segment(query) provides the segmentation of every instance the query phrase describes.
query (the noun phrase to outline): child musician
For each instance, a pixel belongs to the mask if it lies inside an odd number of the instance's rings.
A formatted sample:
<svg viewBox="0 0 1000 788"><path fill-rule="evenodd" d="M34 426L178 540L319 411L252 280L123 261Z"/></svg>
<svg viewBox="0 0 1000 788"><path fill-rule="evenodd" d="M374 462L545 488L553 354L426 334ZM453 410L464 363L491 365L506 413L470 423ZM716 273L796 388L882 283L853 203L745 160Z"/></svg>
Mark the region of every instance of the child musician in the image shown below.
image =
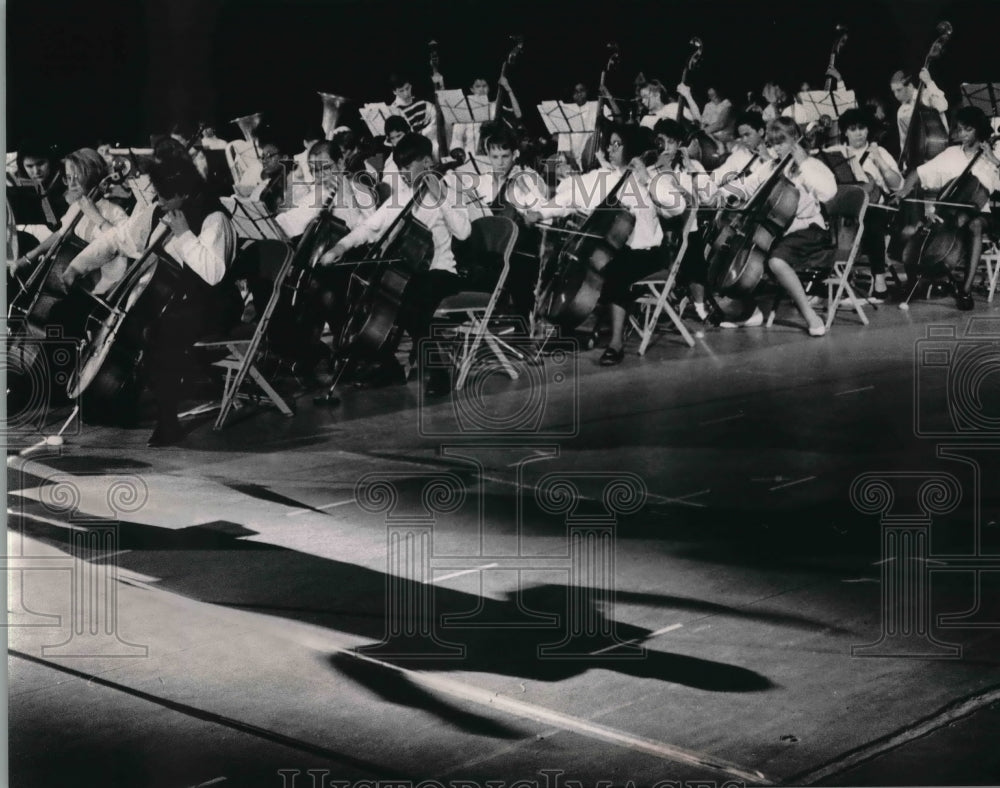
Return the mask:
<svg viewBox="0 0 1000 788"><path fill-rule="evenodd" d="M956 134L960 144L951 146L910 173L894 195L898 199L904 199L918 183L925 189L940 190L963 173L976 154L981 153L972 168L971 173L989 193L1000 191L1000 161L990 147L990 125L985 113L977 107L965 106L956 112ZM956 223L969 243L963 281L956 295L957 309L965 311L975 308L971 291L981 257L990 208L988 200L979 213L965 212L957 214Z"/></svg>
<svg viewBox="0 0 1000 788"><path fill-rule="evenodd" d="M659 219L678 216L685 211L685 200L672 179L651 174L639 157L642 153L639 132L634 126L615 125L607 138L604 153L608 164L587 173L573 175L557 189L553 204L527 214L532 219L567 215L575 210L590 214L600 206L623 177L628 178L618 194L621 205L635 217L635 225L624 249L603 269L604 283L601 300L610 306L612 335L608 345L599 362L603 366L615 366L624 360L624 328L627 308L632 302L631 287L638 280L667 266L662 245L664 235Z"/></svg>
<svg viewBox="0 0 1000 788"><path fill-rule="evenodd" d="M421 340L429 336L434 313L443 299L458 292L461 287L451 243L453 239L465 240L472 230L468 212L453 189L431 171L435 163L430 139L411 132L403 137L395 147L394 155L401 174L397 193L320 258L320 265L331 265L341 260L347 251L360 245L378 241L414 198L412 218L430 230L434 244L433 256L428 268L418 271L410 280L398 312L400 326L410 334L415 350ZM405 375L395 356L395 347L387 345L382 351L375 372L369 379L370 385L405 381ZM450 379L445 369L434 369L425 387L426 395L442 395L450 391Z"/></svg>
<svg viewBox="0 0 1000 788"><path fill-rule="evenodd" d="M869 140L872 119L866 110L854 108L845 111L839 121L843 144L827 147L825 151L838 153L847 159L855 180L868 186L870 209L865 216L861 247L868 258L873 278L872 294L868 301L874 303L883 303L887 297L885 237L888 225L886 211L870 207L882 203L886 195L895 191L902 185L903 179L895 161L885 148Z"/></svg>
<svg viewBox="0 0 1000 788"><path fill-rule="evenodd" d="M181 266L180 281L185 298L176 300L154 325L147 342L143 367L157 406L157 424L147 444L152 447L171 445L182 439L183 433L177 414L186 353L195 341L209 333L227 330L239 321L243 306L238 292L226 273L235 255L237 235L222 205L211 193L190 159L172 158L154 163L149 174L157 195L157 204L134 212L127 221L103 233L68 265L62 279L68 287L79 277L103 265L117 254L137 259L165 224L172 234L163 250Z"/></svg>
<svg viewBox="0 0 1000 788"><path fill-rule="evenodd" d="M829 230L821 212L821 204L833 198L838 190L834 174L820 161L810 156L800 143L800 132L794 120L788 117L779 117L768 123L768 139L779 161L791 154L793 160L786 169L785 174L798 190L799 198L795 217L782 237L772 246L766 266L793 301L806 322L810 336L821 337L826 333L825 324L809 303L796 271L814 264L820 258L825 259L830 247ZM715 200L721 203L728 194L750 198L773 172L776 161L742 179L719 187ZM744 313L751 312L750 317L738 322L721 322L722 329L763 325L763 313L749 297L744 304Z"/></svg>

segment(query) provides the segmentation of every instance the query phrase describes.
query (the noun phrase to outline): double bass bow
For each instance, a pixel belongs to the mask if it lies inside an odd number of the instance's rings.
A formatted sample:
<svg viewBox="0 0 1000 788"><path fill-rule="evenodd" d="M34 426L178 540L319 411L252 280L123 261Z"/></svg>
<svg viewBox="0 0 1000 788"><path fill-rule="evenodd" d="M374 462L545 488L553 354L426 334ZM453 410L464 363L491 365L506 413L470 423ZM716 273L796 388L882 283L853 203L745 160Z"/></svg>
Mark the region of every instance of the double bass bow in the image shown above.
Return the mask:
<svg viewBox="0 0 1000 788"><path fill-rule="evenodd" d="M922 103L924 84L919 78L914 99L914 108L898 162L900 172L905 173L942 152L949 145L949 134L938 112ZM936 28L937 36L928 51L921 70L929 69L931 62L939 57L953 34L953 27L948 21L941 21Z"/></svg>

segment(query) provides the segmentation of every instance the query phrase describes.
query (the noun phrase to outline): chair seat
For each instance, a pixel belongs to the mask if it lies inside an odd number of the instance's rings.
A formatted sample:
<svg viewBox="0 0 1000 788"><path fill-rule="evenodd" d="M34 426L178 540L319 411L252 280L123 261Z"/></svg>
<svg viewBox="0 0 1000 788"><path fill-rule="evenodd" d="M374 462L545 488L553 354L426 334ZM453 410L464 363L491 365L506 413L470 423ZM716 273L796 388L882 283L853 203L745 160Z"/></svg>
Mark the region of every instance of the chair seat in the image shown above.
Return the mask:
<svg viewBox="0 0 1000 788"><path fill-rule="evenodd" d="M235 343L244 343L249 344L253 336L256 329L256 324L246 323L240 323L227 333L216 333L207 335L193 345L200 348L225 347Z"/></svg>
<svg viewBox="0 0 1000 788"><path fill-rule="evenodd" d="M465 312L470 310L485 309L488 305L493 293L476 291L463 291L452 296L449 296L442 300L436 312L439 314L443 314L451 312Z"/></svg>
<svg viewBox="0 0 1000 788"><path fill-rule="evenodd" d="M667 269L664 269L650 274L635 282L634 284L654 284L661 283L666 281L670 273Z"/></svg>

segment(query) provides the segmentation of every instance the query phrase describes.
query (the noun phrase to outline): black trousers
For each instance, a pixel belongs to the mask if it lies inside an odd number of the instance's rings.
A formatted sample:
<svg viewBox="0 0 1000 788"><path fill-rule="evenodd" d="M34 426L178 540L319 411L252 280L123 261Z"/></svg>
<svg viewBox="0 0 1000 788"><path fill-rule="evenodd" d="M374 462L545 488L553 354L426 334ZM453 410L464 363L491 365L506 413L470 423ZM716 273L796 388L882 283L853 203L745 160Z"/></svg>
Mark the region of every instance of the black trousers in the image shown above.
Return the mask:
<svg viewBox="0 0 1000 788"><path fill-rule="evenodd" d="M155 400L159 423L176 419L183 378L188 368L187 355L194 343L208 336L227 332L239 322L242 312L242 303L237 289L231 284L221 284L206 293L189 297L171 307L154 325L149 335L144 366L147 382Z"/></svg>
<svg viewBox="0 0 1000 788"><path fill-rule="evenodd" d="M627 247L619 252L611 262L606 265L603 271L604 283L601 294L601 302L608 303L627 308L634 299L631 289L633 284L644 277L664 268L666 256L662 246L651 249L635 250Z"/></svg>

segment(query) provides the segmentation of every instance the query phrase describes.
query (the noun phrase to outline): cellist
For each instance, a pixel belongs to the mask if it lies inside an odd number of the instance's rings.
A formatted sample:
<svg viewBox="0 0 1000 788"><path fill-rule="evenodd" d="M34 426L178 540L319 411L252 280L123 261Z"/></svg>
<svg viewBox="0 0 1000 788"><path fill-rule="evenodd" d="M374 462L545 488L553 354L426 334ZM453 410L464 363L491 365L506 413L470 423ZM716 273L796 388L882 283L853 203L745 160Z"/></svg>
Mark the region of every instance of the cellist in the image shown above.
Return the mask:
<svg viewBox="0 0 1000 788"><path fill-rule="evenodd" d="M894 192L902 185L903 179L896 162L886 150L875 142L869 142L869 135L873 119L864 109L852 108L845 111L838 120L843 143L825 148L826 151L838 153L847 159L855 179L862 184L868 184L870 206L881 204L887 194ZM883 303L887 298L885 238L887 230L886 212L876 209L867 211L864 220L865 229L861 241L862 249L869 259L873 281L869 303Z"/></svg>
<svg viewBox="0 0 1000 788"><path fill-rule="evenodd" d="M411 218L429 228L434 244L433 256L428 267L416 273L411 279L404 297L406 301L399 309L400 325L412 336L414 351L421 340L429 336L434 313L443 298L458 292L460 285L452 244L453 239L464 240L470 236L471 226L467 208L454 190L432 172L435 163L430 139L419 134L409 132L395 146L394 154L401 176L397 192L320 258L320 265L330 265L340 261L349 250L362 244L377 242L417 194ZM378 359L366 382L370 386L405 382L407 376L395 356L395 348L386 342L382 357ZM442 395L449 393L451 383L446 370L435 368L424 389L426 395Z"/></svg>
<svg viewBox="0 0 1000 788"><path fill-rule="evenodd" d="M820 259L825 260L830 246L830 234L821 210L821 204L833 198L837 191L835 176L822 162L810 156L800 143L800 131L794 120L787 117L779 117L769 122L766 134L778 161L791 154L793 161L784 174L797 189L799 196L795 217L783 235L771 248L767 268L791 298L807 323L809 336L822 337L826 332L826 325L810 304L796 270L809 267ZM720 186L713 199L721 206L729 195L749 199L774 171L773 160L770 166L762 167L746 177ZM744 301L744 312L751 316L741 321L723 321L719 326L726 329L763 325L763 314L749 295Z"/></svg>
<svg viewBox="0 0 1000 788"><path fill-rule="evenodd" d="M925 189L940 190L963 173L978 151L982 153L972 166L971 173L989 193L1000 191L1000 161L990 147L990 123L984 112L977 107L967 106L959 109L956 114L956 135L960 143L951 146L910 173L894 195L899 200L904 199L918 183ZM968 257L965 263L964 279L956 295L956 305L959 310L967 311L975 308L971 291L981 257L990 206L987 200L980 213L960 212L955 215L959 230L968 240ZM904 231L896 245L901 250L908 233ZM933 220L940 222L940 217L935 215Z"/></svg>
<svg viewBox="0 0 1000 788"><path fill-rule="evenodd" d="M684 197L676 188L673 179L651 175L639 156L642 152L641 133L636 126L612 125L603 154L608 164L587 173L570 175L567 183L560 184L552 203L527 214L534 222L541 218L564 216L576 211L590 214L600 206L622 177L630 177L618 194L620 202L635 218L635 225L625 247L603 270L604 284L600 299L610 306L612 336L598 363L603 366L615 366L624 360L624 328L627 308L632 302L631 285L643 277L667 266L662 245L664 237L659 219L679 216L686 208Z"/></svg>
<svg viewBox="0 0 1000 788"><path fill-rule="evenodd" d="M220 202L211 193L191 160L177 157L153 162L149 174L158 199L154 205L133 212L127 221L103 233L71 262L62 278L68 287L79 277L101 266L118 254L138 259L163 223L172 233L163 250L181 267L180 278L186 295L156 321L147 342L144 369L157 407L157 424L147 444L151 447L171 445L182 439L183 433L177 414L186 353L193 343L210 332L225 331L238 322L242 311L242 300L232 281L225 276L235 254L237 239L232 223Z"/></svg>

